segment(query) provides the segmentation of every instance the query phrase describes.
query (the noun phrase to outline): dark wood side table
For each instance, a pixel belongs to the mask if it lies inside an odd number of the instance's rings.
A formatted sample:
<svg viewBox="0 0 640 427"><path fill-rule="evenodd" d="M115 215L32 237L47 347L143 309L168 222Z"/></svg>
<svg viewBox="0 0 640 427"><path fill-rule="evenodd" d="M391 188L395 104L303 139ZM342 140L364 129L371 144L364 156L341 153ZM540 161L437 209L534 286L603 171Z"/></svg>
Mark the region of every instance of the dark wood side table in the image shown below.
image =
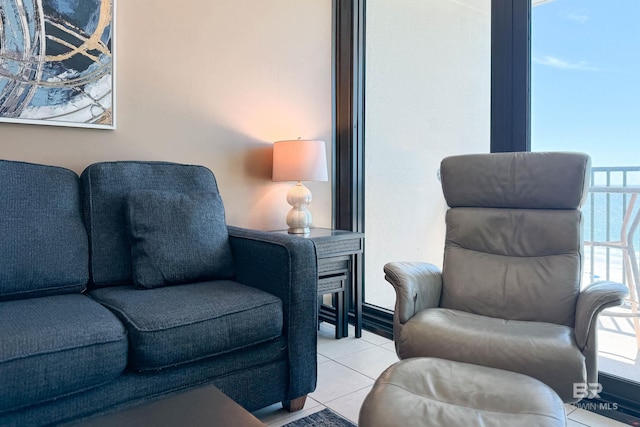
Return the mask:
<svg viewBox="0 0 640 427"><path fill-rule="evenodd" d="M360 339L362 332L362 284L359 273L362 269L361 255L364 247L364 234L356 232L323 228L312 228L308 235L295 235L303 238L307 238L313 241L316 248L318 268L318 295L333 294L334 307L320 306L319 319L333 323L336 327L336 339L348 336L348 330L349 308L353 305L355 321L355 336ZM277 233L288 233L284 230Z"/></svg>

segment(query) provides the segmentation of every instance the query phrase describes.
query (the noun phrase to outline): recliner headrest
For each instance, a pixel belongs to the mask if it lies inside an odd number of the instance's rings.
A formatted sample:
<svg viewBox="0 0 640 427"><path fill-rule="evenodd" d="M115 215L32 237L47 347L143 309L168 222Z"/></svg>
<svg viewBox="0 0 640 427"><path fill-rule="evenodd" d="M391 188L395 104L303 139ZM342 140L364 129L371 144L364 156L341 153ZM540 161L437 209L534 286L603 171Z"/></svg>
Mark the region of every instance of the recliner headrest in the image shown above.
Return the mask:
<svg viewBox="0 0 640 427"><path fill-rule="evenodd" d="M444 196L449 207L471 207L541 209L577 209L582 205L588 192L590 165L590 157L583 153L557 152L516 152L510 153L475 154L448 157L442 160L440 172Z"/></svg>

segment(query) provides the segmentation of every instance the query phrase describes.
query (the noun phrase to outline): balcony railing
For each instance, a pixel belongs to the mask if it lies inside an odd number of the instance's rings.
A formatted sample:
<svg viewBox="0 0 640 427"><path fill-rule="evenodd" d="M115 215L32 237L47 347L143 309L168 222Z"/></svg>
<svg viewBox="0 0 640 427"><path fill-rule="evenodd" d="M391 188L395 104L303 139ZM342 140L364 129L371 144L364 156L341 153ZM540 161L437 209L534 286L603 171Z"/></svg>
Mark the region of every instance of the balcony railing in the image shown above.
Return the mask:
<svg viewBox="0 0 640 427"><path fill-rule="evenodd" d="M640 167L593 167L591 174L590 190L583 211L584 218L585 260L583 287L595 281L609 280L626 284L629 289L629 297L622 306L609 309L601 314L598 321L599 351L599 365L601 371L636 382L640 382L640 312L638 304L638 295L640 291L640 272L638 256L640 245L640 233L636 233L640 220Z"/></svg>
<svg viewBox="0 0 640 427"><path fill-rule="evenodd" d="M635 167L593 167L591 171L591 187L597 187L600 192L590 192L583 208L585 240L593 242L610 242L623 240L626 236L621 236L621 231L624 227L625 214L631 214L632 219L639 207L637 205L632 212L628 211L633 195L629 193L619 192L604 192L602 187L620 188L621 187L640 187L640 166ZM622 251L618 248L599 246L587 246L585 250L586 259L585 270L585 280L586 284L599 280L609 280L627 283L629 272L624 268ZM635 233L632 243L636 248L640 248L640 233ZM638 256L636 252L635 257L638 263Z"/></svg>

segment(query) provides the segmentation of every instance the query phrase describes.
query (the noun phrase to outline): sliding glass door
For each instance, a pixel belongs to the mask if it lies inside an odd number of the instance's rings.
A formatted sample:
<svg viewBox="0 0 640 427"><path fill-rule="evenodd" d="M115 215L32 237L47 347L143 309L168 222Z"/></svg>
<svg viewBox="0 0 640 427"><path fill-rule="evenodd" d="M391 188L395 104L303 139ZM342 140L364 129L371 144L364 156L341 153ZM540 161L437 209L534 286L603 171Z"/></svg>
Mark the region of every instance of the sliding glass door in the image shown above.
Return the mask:
<svg viewBox="0 0 640 427"><path fill-rule="evenodd" d="M640 135L640 2L636 0L557 0L534 2L532 13L532 111L531 115L532 131L531 144L534 151L559 150L588 152L592 158L591 190L584 208L585 253L584 284L599 280L612 280L627 284L631 296L621 308L605 311L598 322L599 352L599 368L602 373L623 383L640 384L640 324L638 312L640 233L636 229L640 218Z"/></svg>
<svg viewBox="0 0 640 427"><path fill-rule="evenodd" d="M448 155L489 151L490 141L491 81L491 0L366 0L364 112L364 135L366 142L364 153L364 221L366 225L364 268L365 302L368 306L391 310L395 303L395 294L392 287L384 280L383 265L391 261L427 261L438 265L442 263L444 239L444 215L446 208L437 174L441 159Z"/></svg>
<svg viewBox="0 0 640 427"><path fill-rule="evenodd" d="M336 0L336 189L335 193L336 227L366 232L364 268L356 272L365 278L365 327L389 334L395 296L381 269L386 262L400 260L441 263L445 206L437 177L438 162L448 154L491 151L562 150L585 151L592 155L594 171L585 211L585 284L595 280L618 280L637 290L640 274L634 271L640 249L639 196L628 190L640 187L640 25L640 0ZM608 311L599 321L601 383L604 397L637 410L640 406L638 319L635 315L637 293L622 308Z"/></svg>

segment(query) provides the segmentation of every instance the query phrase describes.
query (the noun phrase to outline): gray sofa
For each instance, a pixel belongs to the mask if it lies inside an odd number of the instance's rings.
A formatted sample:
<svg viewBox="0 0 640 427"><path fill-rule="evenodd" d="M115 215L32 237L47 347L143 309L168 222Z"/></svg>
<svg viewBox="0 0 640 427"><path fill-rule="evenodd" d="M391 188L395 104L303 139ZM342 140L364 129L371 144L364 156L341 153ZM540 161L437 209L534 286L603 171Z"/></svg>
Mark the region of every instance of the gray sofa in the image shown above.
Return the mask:
<svg viewBox="0 0 640 427"><path fill-rule="evenodd" d="M224 210L213 173L204 167L155 162L108 162L91 165L80 176L65 168L0 160L0 426L59 424L141 403L204 384L212 384L250 411L278 402L289 403L316 389L316 266L314 245L305 239L226 226Z"/></svg>

